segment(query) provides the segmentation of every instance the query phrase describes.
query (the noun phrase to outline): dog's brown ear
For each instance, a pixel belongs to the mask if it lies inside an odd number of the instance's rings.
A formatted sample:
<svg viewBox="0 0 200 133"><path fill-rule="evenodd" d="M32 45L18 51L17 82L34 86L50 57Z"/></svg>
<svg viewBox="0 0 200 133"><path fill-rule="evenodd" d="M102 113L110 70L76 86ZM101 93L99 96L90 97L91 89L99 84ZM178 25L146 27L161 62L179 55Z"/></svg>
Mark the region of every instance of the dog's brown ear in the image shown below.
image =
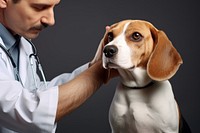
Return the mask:
<svg viewBox="0 0 200 133"><path fill-rule="evenodd" d="M106 31L103 37L100 42L96 52L95 56L91 62L90 61L90 65L94 64L95 62L102 59L103 49L104 47L107 43L107 31Z"/></svg>
<svg viewBox="0 0 200 133"><path fill-rule="evenodd" d="M93 65L94 63L100 60L102 60L103 50L104 46L108 43L108 38L107 33L108 35L108 29L106 29L106 31L103 37L100 42L96 52L95 56L91 62L90 62L89 66ZM109 70L108 68L106 74L108 75L105 75L104 83L107 83L109 80L111 76L110 68Z"/></svg>
<svg viewBox="0 0 200 133"><path fill-rule="evenodd" d="M161 81L169 79L175 74L179 67L182 63L183 62L181 56L173 46L172 44L166 35L163 31L157 31L156 35L152 35L156 38L155 42L156 42L154 50L148 61L147 66L147 72L150 77L154 80Z"/></svg>
<svg viewBox="0 0 200 133"><path fill-rule="evenodd" d="M107 31L104 35L103 39L102 40L102 48L101 53L102 51L101 55L101 59L103 54L103 49L106 44L108 44L108 29ZM112 75L111 70L112 69L107 69L107 75L105 81L104 79L104 84L108 83L112 76L111 73Z"/></svg>

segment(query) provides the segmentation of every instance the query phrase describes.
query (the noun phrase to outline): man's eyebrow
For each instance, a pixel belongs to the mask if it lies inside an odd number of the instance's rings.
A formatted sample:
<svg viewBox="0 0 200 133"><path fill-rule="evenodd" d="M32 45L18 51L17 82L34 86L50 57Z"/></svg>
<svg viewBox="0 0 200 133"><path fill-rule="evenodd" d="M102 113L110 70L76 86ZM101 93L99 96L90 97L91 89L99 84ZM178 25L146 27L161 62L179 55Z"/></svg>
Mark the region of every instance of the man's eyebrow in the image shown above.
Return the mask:
<svg viewBox="0 0 200 133"><path fill-rule="evenodd" d="M43 3L31 3L32 6L51 6L51 4Z"/></svg>
<svg viewBox="0 0 200 133"><path fill-rule="evenodd" d="M31 5L38 6L44 6L49 7L47 6L51 7L49 6L55 6L59 4L60 2L58 0L58 3L55 3L53 4L49 2L48 4L48 2L44 2L38 1L39 2L35 1L31 3Z"/></svg>

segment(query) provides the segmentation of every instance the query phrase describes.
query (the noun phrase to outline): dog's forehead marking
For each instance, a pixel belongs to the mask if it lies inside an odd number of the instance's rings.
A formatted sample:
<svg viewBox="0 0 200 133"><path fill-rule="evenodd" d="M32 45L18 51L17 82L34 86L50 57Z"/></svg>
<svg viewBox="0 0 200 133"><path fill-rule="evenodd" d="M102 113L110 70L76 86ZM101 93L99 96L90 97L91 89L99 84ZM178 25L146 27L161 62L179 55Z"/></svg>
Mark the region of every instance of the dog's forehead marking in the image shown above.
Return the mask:
<svg viewBox="0 0 200 133"><path fill-rule="evenodd" d="M125 44L121 42L125 41L125 33L127 28L130 23L131 22L126 22L128 23L123 23L125 24L121 27L118 28L120 28L120 32L118 33L117 33L113 31L115 36L114 42L118 42L119 43L115 43L119 45Z"/></svg>
<svg viewBox="0 0 200 133"><path fill-rule="evenodd" d="M123 33L125 25L128 23L131 23L128 21L124 21L117 23L111 26L110 32L112 32L115 36L115 37L121 34L122 33Z"/></svg>
<svg viewBox="0 0 200 133"><path fill-rule="evenodd" d="M125 24L122 31L118 36L117 38L122 41L125 41L125 33L127 29L128 25L129 27L130 22L129 22L125 23ZM119 42L120 42L120 41L119 40ZM125 44L126 44L126 43L125 42Z"/></svg>
<svg viewBox="0 0 200 133"><path fill-rule="evenodd" d="M116 37L122 34L129 33L133 31L139 31L145 33L143 34L148 34L148 30L146 30L150 28L146 28L150 26L150 24L145 21L137 20L125 20L127 21L122 21L111 26L111 28L110 33L111 31L114 35Z"/></svg>
<svg viewBox="0 0 200 133"><path fill-rule="evenodd" d="M129 22L125 24L124 26L123 33L122 31L123 35L126 31L128 27L131 22Z"/></svg>

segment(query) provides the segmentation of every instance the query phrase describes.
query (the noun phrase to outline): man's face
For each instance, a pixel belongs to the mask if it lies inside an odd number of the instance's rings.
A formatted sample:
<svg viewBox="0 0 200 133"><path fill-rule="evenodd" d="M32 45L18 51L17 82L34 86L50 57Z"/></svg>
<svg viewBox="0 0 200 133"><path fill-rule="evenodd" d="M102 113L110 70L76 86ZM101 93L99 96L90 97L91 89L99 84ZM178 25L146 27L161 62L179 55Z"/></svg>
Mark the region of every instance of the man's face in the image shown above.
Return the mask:
<svg viewBox="0 0 200 133"><path fill-rule="evenodd" d="M3 24L9 29L14 33L12 34L18 34L25 37L25 38L32 39L38 36L41 30L43 30L45 27L54 25L55 21L54 16L54 10L53 10L55 6L56 5L61 1L59 0L21 0L17 3L15 5L12 0L7 0L7 5L3 12Z"/></svg>

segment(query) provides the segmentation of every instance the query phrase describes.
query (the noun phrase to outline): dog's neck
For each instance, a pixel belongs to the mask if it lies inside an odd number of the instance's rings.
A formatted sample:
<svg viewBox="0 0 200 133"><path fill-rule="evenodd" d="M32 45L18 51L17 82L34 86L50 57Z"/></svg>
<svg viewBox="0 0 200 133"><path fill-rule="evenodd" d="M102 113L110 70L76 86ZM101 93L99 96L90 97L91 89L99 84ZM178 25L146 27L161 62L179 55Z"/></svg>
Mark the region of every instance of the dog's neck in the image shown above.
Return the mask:
<svg viewBox="0 0 200 133"><path fill-rule="evenodd" d="M149 85L152 81L152 80L148 75L146 71L147 70L139 67L135 67L137 68L129 69L118 69L121 79L122 84L128 87L133 88L142 88Z"/></svg>

